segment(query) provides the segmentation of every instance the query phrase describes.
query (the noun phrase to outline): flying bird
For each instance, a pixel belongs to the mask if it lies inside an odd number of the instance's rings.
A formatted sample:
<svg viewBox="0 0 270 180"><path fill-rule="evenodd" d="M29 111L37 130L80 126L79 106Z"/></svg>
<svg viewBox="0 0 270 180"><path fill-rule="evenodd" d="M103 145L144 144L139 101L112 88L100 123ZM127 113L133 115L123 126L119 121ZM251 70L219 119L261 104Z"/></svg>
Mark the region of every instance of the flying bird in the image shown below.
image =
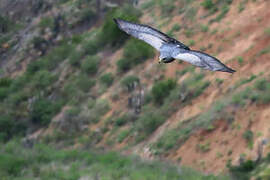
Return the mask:
<svg viewBox="0 0 270 180"><path fill-rule="evenodd" d="M205 53L199 51L191 50L189 47L173 38L172 38L165 34L147 25L138 24L129 22L121 19L114 19L114 20L117 25L121 30L134 37L144 41L152 46L160 52L159 63L169 63L175 60L175 59L182 60L191 64L207 70L214 71L219 71L232 73L236 71L228 67L221 62L216 58Z"/></svg>

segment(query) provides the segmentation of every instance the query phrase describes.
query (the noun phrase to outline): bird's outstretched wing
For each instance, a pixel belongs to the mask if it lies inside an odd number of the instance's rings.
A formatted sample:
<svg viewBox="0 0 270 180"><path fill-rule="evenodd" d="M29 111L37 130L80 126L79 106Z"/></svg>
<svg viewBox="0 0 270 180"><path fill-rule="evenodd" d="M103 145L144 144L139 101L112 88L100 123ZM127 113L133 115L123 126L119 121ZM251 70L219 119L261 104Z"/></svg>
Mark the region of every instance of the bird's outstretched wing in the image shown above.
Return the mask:
<svg viewBox="0 0 270 180"><path fill-rule="evenodd" d="M236 71L228 67L221 62L217 59L205 53L198 51L188 50L183 52L182 52L175 55L174 56L175 59L183 60L201 68L213 71L219 71L231 73L235 72Z"/></svg>
<svg viewBox="0 0 270 180"><path fill-rule="evenodd" d="M189 50L189 47L188 47L182 43L155 29L149 26L145 25L138 24L129 22L124 20L118 19L114 19L119 28L128 34L134 36L134 37L144 41L152 46L158 50L160 50L160 47L165 43L173 43L179 45L179 47L185 49Z"/></svg>

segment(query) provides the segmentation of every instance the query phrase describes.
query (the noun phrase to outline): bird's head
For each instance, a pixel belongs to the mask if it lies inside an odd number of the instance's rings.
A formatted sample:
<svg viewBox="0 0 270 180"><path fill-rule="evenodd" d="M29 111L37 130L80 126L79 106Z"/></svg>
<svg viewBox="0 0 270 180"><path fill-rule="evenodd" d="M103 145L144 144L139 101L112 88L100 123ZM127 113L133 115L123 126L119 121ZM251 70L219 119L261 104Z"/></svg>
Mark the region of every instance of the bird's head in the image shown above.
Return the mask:
<svg viewBox="0 0 270 180"><path fill-rule="evenodd" d="M160 56L159 59L159 64L162 63L169 63L175 60L174 58L170 57L164 57Z"/></svg>

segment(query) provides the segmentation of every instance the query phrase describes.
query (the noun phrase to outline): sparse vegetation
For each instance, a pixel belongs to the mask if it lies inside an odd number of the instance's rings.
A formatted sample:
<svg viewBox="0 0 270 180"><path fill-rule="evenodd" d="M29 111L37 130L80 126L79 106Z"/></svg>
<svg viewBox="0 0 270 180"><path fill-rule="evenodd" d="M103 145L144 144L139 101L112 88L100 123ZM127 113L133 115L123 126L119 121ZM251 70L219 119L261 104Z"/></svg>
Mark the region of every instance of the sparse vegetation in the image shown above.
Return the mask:
<svg viewBox="0 0 270 180"><path fill-rule="evenodd" d="M108 87L112 85L114 80L114 77L112 73L105 73L107 74L103 74L100 78L100 82Z"/></svg>
<svg viewBox="0 0 270 180"><path fill-rule="evenodd" d="M173 90L176 86L176 81L172 79L167 79L169 80L165 80L158 82L155 84L154 85L151 92L152 92L153 97L155 102L158 104L162 104L164 100L167 96L169 96L171 90Z"/></svg>
<svg viewBox="0 0 270 180"><path fill-rule="evenodd" d="M91 75L93 75L97 73L99 64L99 57L97 56L87 56L83 61L81 65L82 70L88 74Z"/></svg>
<svg viewBox="0 0 270 180"><path fill-rule="evenodd" d="M127 71L136 65L144 62L149 58L153 57L154 56L154 52L152 47L141 41L134 39L128 41L124 48L123 58L121 59L117 62L118 70L121 72L125 72Z"/></svg>

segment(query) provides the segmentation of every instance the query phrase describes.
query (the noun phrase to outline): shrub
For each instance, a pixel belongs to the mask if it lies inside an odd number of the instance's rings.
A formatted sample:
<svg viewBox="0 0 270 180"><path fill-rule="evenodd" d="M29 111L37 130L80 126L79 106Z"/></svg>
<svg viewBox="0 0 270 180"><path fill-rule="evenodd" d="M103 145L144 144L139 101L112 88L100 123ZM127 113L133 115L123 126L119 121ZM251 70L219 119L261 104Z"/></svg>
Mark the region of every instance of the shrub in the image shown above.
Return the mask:
<svg viewBox="0 0 270 180"><path fill-rule="evenodd" d="M214 6L214 2L213 4L212 0L204 0L201 4L204 8L208 10L213 8Z"/></svg>
<svg viewBox="0 0 270 180"><path fill-rule="evenodd" d="M96 38L92 38L92 39L87 41L83 43L83 50L85 55L92 55L96 54L98 50L100 47L100 45L97 39L99 38L97 36Z"/></svg>
<svg viewBox="0 0 270 180"><path fill-rule="evenodd" d="M43 28L41 29L48 28L53 28L54 24L54 19L51 17L44 17L40 20L39 25L39 27Z"/></svg>
<svg viewBox="0 0 270 180"><path fill-rule="evenodd" d="M165 98L169 95L171 90L173 90L176 86L176 81L171 79L167 79L169 80L165 80L155 83L151 91L154 99L155 103L160 104L162 104Z"/></svg>
<svg viewBox="0 0 270 180"><path fill-rule="evenodd" d="M89 78L90 77L85 74L81 74L77 76L75 82L76 86L81 90L86 93L87 92L93 87L94 87L96 83L95 79Z"/></svg>
<svg viewBox="0 0 270 180"><path fill-rule="evenodd" d="M262 78L264 79L257 80L254 85L255 88L261 91L265 91L267 87L267 83L268 83L266 79Z"/></svg>
<svg viewBox="0 0 270 180"><path fill-rule="evenodd" d="M130 76L126 76L121 82L121 84L125 89L126 87L129 92L133 90L138 82L139 83L140 83L140 79L137 77L133 75L128 75Z"/></svg>
<svg viewBox="0 0 270 180"><path fill-rule="evenodd" d="M127 60L129 59L122 58L121 59L117 61L117 67L118 71L123 72L125 72L131 69L132 67L132 61Z"/></svg>
<svg viewBox="0 0 270 180"><path fill-rule="evenodd" d="M32 104L32 108L30 113L31 119L32 122L37 125L45 126L49 124L54 115L60 111L62 104L59 100L59 102L53 102L47 99L43 98L39 98Z"/></svg>
<svg viewBox="0 0 270 180"><path fill-rule="evenodd" d="M150 58L154 56L154 51L152 47L145 43L139 40L135 39L132 39L128 41L124 48L124 57L133 63L136 64L142 63L144 59Z"/></svg>
<svg viewBox="0 0 270 180"><path fill-rule="evenodd" d="M0 15L0 31L1 33L5 33L9 31L11 23L10 22L7 18Z"/></svg>
<svg viewBox="0 0 270 180"><path fill-rule="evenodd" d="M83 9L79 11L79 19L78 23L90 23L94 21L95 21L96 17L96 13L90 8L83 8Z"/></svg>
<svg viewBox="0 0 270 180"><path fill-rule="evenodd" d="M81 61L81 59L83 56L83 52L79 51L75 49L74 49L72 53L69 57L69 63L73 66L79 66Z"/></svg>
<svg viewBox="0 0 270 180"><path fill-rule="evenodd" d="M82 62L81 67L83 71L91 75L93 75L97 73L99 64L99 57L97 56L87 56L85 60Z"/></svg>
<svg viewBox="0 0 270 180"><path fill-rule="evenodd" d="M142 116L138 118L135 125L141 136L142 137L150 135L153 132L162 124L163 124L166 119L166 118L162 116L155 112L145 112ZM143 140L142 138L139 140Z"/></svg>
<svg viewBox="0 0 270 180"><path fill-rule="evenodd" d="M113 83L114 78L112 73L105 73L107 74L103 74L100 78L100 82L108 87L112 85Z"/></svg>
<svg viewBox="0 0 270 180"><path fill-rule="evenodd" d="M35 87L39 89L43 89L48 87L49 85L53 85L51 84L56 80L56 76L55 76L50 72L46 70L42 70L38 72L34 75L32 82L34 86Z"/></svg>
<svg viewBox="0 0 270 180"><path fill-rule="evenodd" d="M128 41L124 48L123 58L118 61L117 63L118 69L120 72L124 72L129 70L130 69L134 66L138 64L145 62L143 61L154 56L154 52L152 47L141 41L139 40L133 39Z"/></svg>
<svg viewBox="0 0 270 180"><path fill-rule="evenodd" d="M134 22L138 22L138 19L141 14L138 10L139 9L134 8L131 6L126 5L122 8L116 8L111 11L112 12L107 13L107 15L104 24L101 29L101 32L102 36L100 36L102 44L104 45L108 44L112 46L116 46L122 43L126 40L128 36L120 30L119 29L115 23L113 22L112 17L117 18L119 18Z"/></svg>
<svg viewBox="0 0 270 180"><path fill-rule="evenodd" d="M130 131L131 130L123 130L118 134L117 141L120 143L129 135Z"/></svg>

